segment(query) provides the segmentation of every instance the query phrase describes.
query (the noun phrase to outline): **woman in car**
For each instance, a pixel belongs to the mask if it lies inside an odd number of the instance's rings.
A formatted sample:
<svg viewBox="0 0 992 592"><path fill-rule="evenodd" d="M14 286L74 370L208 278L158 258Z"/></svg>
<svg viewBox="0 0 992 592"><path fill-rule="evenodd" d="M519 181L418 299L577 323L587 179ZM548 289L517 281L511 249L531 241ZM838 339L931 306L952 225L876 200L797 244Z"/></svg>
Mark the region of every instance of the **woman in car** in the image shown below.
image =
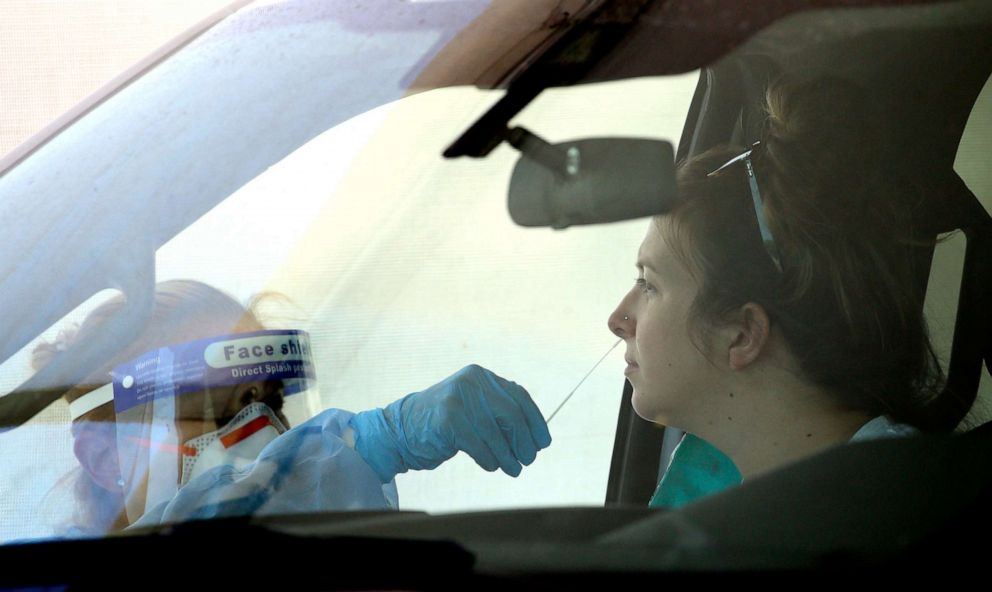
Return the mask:
<svg viewBox="0 0 992 592"><path fill-rule="evenodd" d="M767 122L759 142L748 148L716 147L679 165L677 175L679 200L669 212L654 219L638 252L636 283L608 319L609 329L626 342L627 376L633 387L633 408L644 419L687 431L651 504L674 507L844 442L866 438L909 434L927 427L928 412L939 396L944 381L927 334L918 281L919 240L914 240L905 190L885 174L884 143L875 135L869 97L852 86L834 80L808 82L784 81L767 90Z"/></svg>
<svg viewBox="0 0 992 592"><path fill-rule="evenodd" d="M130 422L117 393L119 378L111 373L130 361L135 369L167 355L169 368L188 382L191 368L178 363L184 347L194 342L237 343L239 338L271 337L254 312L218 290L196 281L175 280L158 283L151 317L140 335L63 396L70 406L75 454L81 466L55 490L72 489L76 510L71 522L61 529L66 536L98 535L132 526L224 516L396 508L395 474L413 469L433 469L462 449L489 471L499 468L514 476L535 459L537 451L550 444L550 435L537 407L524 389L476 366L467 367L429 389L406 396L387 408L355 414L331 408L294 427L282 412L285 399L281 382L251 375L240 381L211 384L205 372L202 384L170 384L161 402L171 412L163 416L150 404ZM63 331L54 342L40 345L34 350L33 363L38 370L67 349L83 347L123 308L124 298L117 295L94 309L76 330ZM173 378L157 367L153 379ZM259 365L238 365L242 375ZM209 356L202 346L191 359ZM120 386L132 387L134 378L128 375Z"/></svg>

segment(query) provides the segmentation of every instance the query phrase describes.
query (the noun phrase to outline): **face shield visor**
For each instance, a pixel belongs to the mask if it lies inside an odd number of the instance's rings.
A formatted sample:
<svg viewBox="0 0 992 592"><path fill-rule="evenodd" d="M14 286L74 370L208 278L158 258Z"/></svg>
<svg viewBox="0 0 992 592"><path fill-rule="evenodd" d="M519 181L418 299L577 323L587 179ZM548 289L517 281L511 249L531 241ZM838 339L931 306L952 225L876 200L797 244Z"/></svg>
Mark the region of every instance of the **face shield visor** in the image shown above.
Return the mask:
<svg viewBox="0 0 992 592"><path fill-rule="evenodd" d="M117 449L128 519L133 522L150 509L172 498L182 486L217 466L230 465L239 470L253 462L264 447L286 430L316 415L320 406L308 334L302 331L261 331L216 337L155 349L113 369L112 395L116 414Z"/></svg>

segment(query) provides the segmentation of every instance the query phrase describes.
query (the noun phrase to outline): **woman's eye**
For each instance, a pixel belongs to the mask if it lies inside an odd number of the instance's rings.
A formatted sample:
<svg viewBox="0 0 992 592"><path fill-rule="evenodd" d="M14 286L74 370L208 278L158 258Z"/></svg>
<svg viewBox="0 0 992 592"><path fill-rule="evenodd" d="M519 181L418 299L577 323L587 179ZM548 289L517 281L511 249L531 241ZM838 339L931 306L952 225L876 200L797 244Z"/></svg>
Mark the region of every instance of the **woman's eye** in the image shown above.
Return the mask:
<svg viewBox="0 0 992 592"><path fill-rule="evenodd" d="M656 292L655 288L651 284L647 283L644 278L637 278L635 281L636 286L645 294L652 294Z"/></svg>

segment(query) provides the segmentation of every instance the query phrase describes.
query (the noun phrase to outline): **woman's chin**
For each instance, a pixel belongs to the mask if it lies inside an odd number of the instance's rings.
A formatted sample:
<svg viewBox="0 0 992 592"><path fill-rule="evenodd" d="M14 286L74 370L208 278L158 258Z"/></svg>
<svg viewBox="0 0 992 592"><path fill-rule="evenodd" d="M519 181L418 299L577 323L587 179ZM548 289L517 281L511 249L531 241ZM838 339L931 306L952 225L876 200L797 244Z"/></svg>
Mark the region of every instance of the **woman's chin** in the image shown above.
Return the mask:
<svg viewBox="0 0 992 592"><path fill-rule="evenodd" d="M657 424L666 425L670 425L670 414L666 413L664 409L660 409L656 401L641 394L635 384L634 386L631 403L636 414L643 419Z"/></svg>
<svg viewBox="0 0 992 592"><path fill-rule="evenodd" d="M655 411L649 401L646 401L644 396L640 393L638 388L635 385L632 395L631 404L636 414L643 419L650 421L655 421Z"/></svg>

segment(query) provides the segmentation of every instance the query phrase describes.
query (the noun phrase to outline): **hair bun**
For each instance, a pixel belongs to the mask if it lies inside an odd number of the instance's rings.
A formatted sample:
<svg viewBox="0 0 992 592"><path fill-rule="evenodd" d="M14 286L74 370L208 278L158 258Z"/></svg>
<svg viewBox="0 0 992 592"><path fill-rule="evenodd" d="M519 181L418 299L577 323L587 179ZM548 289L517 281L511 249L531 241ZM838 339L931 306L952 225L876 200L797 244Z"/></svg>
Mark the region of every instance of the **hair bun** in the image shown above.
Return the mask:
<svg viewBox="0 0 992 592"><path fill-rule="evenodd" d="M798 79L782 78L771 85L766 93L766 116L758 167L767 171L765 175L773 201L779 201L779 208L797 213L792 219L805 221L811 232L818 228L858 229L878 223L879 216L888 216L891 208L886 196L891 192L882 181L882 143L879 136L880 118L868 93L857 84L837 78Z"/></svg>
<svg viewBox="0 0 992 592"><path fill-rule="evenodd" d="M872 148L873 141L878 118L873 112L873 103L864 88L852 82L837 78L821 78L809 80L782 78L772 84L767 90L765 99L766 121L765 137L771 143L801 145L810 148L822 146L828 149L843 148L841 155L870 154L875 152Z"/></svg>

